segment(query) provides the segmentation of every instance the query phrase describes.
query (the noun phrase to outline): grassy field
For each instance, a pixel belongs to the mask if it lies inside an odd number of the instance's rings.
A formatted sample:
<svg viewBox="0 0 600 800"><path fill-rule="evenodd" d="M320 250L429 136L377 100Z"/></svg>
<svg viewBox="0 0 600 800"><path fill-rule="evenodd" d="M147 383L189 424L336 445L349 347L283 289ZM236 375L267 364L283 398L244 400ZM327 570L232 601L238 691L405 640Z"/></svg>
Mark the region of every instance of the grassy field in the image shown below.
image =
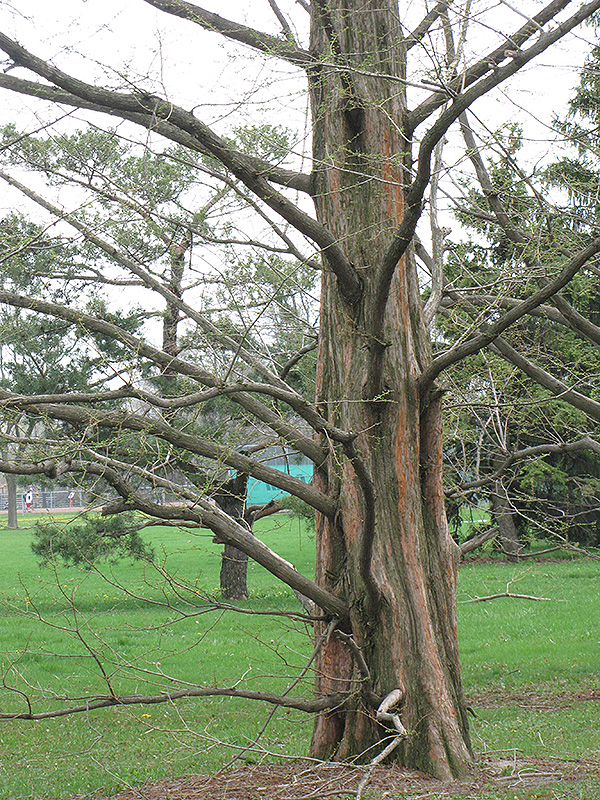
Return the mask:
<svg viewBox="0 0 600 800"><path fill-rule="evenodd" d="M26 709L29 696L37 709L62 707L61 694L83 699L101 693L155 693L183 682L284 690L290 684L311 651L310 635L303 625L282 619L206 611L207 599L217 591L220 558L210 535L157 528L150 533L160 569L128 562L103 567L103 573L39 567L29 548L30 530L1 531L0 582L3 600L0 645L4 688L0 693L1 711ZM600 760L600 704L576 699L583 690L600 689L600 563L580 559L535 564L467 563L461 569L459 591L459 623L465 685L476 715L471 727L478 753ZM177 705L133 706L37 722L0 721L0 798L64 798L103 789L114 791L149 780L212 770L225 764L244 746L252 744L270 709L225 698L184 701ZM297 712L279 711L257 746L243 756L249 764L262 758L261 747L272 761L306 753L312 722ZM285 517L262 520L257 532L272 547L310 575L314 556L314 540L300 524ZM247 606L257 610L297 610L296 598L256 564L250 566L249 583L252 596ZM571 795L530 793L511 789L510 798L549 797L600 798L600 788L591 777ZM506 598L469 604L471 598L506 591L552 598L539 602ZM293 689L294 694L312 691L309 682ZM165 568L174 578L165 584L161 569Z"/></svg>

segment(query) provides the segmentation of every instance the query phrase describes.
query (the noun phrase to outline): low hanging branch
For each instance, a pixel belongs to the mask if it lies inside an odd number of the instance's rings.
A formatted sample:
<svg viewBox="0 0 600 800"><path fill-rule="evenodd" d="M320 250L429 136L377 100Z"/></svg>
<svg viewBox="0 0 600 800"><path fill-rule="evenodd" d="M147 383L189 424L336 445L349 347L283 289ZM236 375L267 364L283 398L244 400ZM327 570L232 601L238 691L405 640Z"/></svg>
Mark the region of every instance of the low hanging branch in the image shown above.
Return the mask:
<svg viewBox="0 0 600 800"><path fill-rule="evenodd" d="M34 713L28 700L29 709L25 712L0 712L0 721L20 719L33 721L56 718L81 713L86 713L92 710L117 706L142 705L152 705L173 702L184 698L197 697L235 697L256 700L288 708L292 708L309 713L313 713L337 707L344 703L346 696L342 694L331 695L311 700L291 697L264 692L226 688L205 688L196 687L153 695L138 694L118 696L105 696L87 700L85 703L51 711ZM64 697L65 702L70 702L70 698Z"/></svg>
<svg viewBox="0 0 600 800"><path fill-rule="evenodd" d="M477 549L498 535L499 530L496 526L488 530L467 540L460 545L460 553L462 557L471 552Z"/></svg>

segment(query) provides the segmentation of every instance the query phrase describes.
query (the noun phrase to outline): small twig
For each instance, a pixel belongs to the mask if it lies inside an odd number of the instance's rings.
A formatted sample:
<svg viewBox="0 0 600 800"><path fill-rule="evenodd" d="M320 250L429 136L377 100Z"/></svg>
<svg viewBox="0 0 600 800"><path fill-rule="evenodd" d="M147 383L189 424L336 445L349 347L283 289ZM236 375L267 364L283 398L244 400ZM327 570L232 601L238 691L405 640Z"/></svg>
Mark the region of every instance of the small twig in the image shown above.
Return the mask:
<svg viewBox="0 0 600 800"><path fill-rule="evenodd" d="M299 674L283 693L282 697L286 697L292 690L298 684L308 671L324 642L327 641L339 623L339 619L333 619L319 638L316 643L309 659ZM252 742L245 748L238 753L220 772L229 767L237 761L241 759L250 748L255 747L269 725L278 710L278 706L274 705L268 715L266 720L258 733Z"/></svg>

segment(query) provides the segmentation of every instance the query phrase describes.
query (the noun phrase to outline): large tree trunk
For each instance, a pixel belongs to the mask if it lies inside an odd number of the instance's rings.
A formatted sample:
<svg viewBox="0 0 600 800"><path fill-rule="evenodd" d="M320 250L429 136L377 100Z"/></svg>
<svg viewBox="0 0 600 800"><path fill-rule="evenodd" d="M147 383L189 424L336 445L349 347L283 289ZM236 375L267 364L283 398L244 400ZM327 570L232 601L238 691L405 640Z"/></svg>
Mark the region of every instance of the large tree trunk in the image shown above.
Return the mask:
<svg viewBox="0 0 600 800"><path fill-rule="evenodd" d="M352 706L322 714L316 720L312 744L313 756L344 758L361 754L369 761L383 746L368 750L387 732L375 721L376 704L397 687L406 692L401 717L410 734L396 751L402 763L448 779L470 771L472 759L458 657L455 594L458 549L449 535L443 502L440 400L434 395L423 402L417 389L418 376L430 358L428 335L422 319L415 265L409 254L398 264L384 305L378 288L383 258L403 216L403 172L409 164L408 144L401 134L404 108L401 84L365 75L376 71L401 76L405 73L395 3L385 0L376 4L333 0L326 15L313 2L313 48L340 66L314 73L311 84L314 120L315 202L319 220L328 226L364 280L361 295L352 298L328 269L323 274L317 401L322 413L336 426L358 434L352 445L341 445L317 477L320 487L341 500L336 520L318 518L317 582L346 598L352 608L348 632L361 649L370 677L360 673L346 643L331 635L317 660L317 691L322 692L359 688ZM343 69L358 54L369 54L373 65L356 62L356 71Z"/></svg>

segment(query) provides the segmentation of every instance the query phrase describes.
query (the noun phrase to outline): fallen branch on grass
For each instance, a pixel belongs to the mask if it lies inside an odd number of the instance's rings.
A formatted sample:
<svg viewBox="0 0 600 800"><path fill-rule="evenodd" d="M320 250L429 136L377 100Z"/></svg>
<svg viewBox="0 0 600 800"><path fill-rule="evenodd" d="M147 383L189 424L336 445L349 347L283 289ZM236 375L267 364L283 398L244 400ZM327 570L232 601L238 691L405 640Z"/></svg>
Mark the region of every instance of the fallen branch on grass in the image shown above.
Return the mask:
<svg viewBox="0 0 600 800"><path fill-rule="evenodd" d="M508 592L508 591L503 592L481 597L477 596L468 600L459 601L462 603L469 603L482 602L499 598L503 598L505 597L517 599L523 599L535 601L552 601L554 598L541 597Z"/></svg>

